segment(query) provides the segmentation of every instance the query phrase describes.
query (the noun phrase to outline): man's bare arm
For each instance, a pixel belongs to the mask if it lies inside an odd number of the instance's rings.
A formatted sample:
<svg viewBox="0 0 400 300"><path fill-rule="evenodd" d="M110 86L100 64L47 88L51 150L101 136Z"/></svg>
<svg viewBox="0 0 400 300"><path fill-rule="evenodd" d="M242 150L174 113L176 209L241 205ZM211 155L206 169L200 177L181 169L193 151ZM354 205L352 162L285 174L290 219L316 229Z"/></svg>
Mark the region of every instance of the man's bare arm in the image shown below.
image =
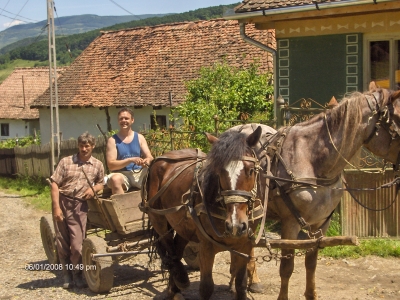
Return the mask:
<svg viewBox="0 0 400 300"><path fill-rule="evenodd" d="M145 164L150 165L151 162L154 158L151 153L146 140L143 135L139 134L139 138L140 146L143 158Z"/></svg>

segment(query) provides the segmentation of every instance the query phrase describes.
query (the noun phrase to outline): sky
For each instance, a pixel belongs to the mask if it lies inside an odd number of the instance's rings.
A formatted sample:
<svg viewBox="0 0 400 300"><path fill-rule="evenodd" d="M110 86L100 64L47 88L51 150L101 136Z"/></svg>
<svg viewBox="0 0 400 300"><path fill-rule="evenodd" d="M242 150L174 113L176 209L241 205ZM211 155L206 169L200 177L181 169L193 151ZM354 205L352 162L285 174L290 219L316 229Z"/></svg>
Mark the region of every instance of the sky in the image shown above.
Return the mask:
<svg viewBox="0 0 400 300"><path fill-rule="evenodd" d="M86 14L93 14L101 16L137 15L146 14L177 13L213 6L231 4L240 2L240 0L146 0L54 0L56 12L54 15L55 18L59 17ZM0 0L0 31L5 29L13 25L24 23L33 23L45 20L47 19L47 0Z"/></svg>

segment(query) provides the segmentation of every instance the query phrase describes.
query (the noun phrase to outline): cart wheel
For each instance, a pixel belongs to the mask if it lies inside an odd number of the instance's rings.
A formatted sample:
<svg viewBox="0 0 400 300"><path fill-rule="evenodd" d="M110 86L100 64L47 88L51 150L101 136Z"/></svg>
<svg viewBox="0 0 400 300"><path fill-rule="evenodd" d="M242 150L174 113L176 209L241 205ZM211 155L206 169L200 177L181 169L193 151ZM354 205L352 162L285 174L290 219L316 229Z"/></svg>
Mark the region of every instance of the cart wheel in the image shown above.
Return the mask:
<svg viewBox="0 0 400 300"><path fill-rule="evenodd" d="M193 269L195 270L199 270L200 269L198 253L199 252L198 243L193 242L189 242L185 248L184 250L183 257L183 258L188 266Z"/></svg>
<svg viewBox="0 0 400 300"><path fill-rule="evenodd" d="M59 263L59 260L56 245L55 236L55 232L52 215L48 214L41 217L40 224L40 230L43 247L47 256L49 263L54 265Z"/></svg>
<svg viewBox="0 0 400 300"><path fill-rule="evenodd" d="M98 293L108 292L113 286L113 282L114 278L113 273L113 262L111 256L108 256L96 258L92 258L92 254L101 253L106 253L107 243L101 238L97 236L89 236L84 240L82 248L83 274L84 273L87 283L91 291Z"/></svg>

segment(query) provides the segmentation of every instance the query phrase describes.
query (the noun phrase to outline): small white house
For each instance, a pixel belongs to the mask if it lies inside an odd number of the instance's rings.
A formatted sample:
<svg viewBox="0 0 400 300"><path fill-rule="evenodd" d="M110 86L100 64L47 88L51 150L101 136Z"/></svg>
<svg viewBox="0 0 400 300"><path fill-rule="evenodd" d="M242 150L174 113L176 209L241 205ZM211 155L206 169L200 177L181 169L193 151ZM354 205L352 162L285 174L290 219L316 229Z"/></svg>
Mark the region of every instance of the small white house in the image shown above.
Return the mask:
<svg viewBox="0 0 400 300"><path fill-rule="evenodd" d="M49 68L16 68L11 75L6 78L0 85L0 140L4 140L12 138L18 138L33 135L39 131L39 113L38 109L30 108L31 103L40 95L44 93L49 86Z"/></svg>

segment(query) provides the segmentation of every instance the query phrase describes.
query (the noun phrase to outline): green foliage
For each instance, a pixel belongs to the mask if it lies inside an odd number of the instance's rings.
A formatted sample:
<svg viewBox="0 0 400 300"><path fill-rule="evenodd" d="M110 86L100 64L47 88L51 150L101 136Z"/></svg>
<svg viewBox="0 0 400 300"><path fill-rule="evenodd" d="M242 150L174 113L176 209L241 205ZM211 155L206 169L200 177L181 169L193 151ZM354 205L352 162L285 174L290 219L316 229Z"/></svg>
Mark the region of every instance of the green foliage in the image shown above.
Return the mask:
<svg viewBox="0 0 400 300"><path fill-rule="evenodd" d="M0 148L7 149L13 148L17 146L22 147L24 147L32 145L40 145L40 135L39 135L35 138L34 136L30 136L18 138L11 138L0 142Z"/></svg>
<svg viewBox="0 0 400 300"><path fill-rule="evenodd" d="M45 182L43 178L31 177L26 176L22 176L13 179L11 178L0 177L0 187L4 192L12 194L17 194L24 197L24 199L27 203L32 205L36 208L42 210L50 212L51 210L51 203L50 188Z"/></svg>
<svg viewBox="0 0 400 300"><path fill-rule="evenodd" d="M355 258L364 257L368 255L374 255L384 257L400 257L400 240L382 239L366 239L360 241L360 246L343 246L327 247L319 251L321 255L336 258Z"/></svg>
<svg viewBox="0 0 400 300"><path fill-rule="evenodd" d="M342 231L341 228L340 218L340 214L336 212L335 212L332 217L331 220L330 225L326 234L326 236L340 236Z"/></svg>
<svg viewBox="0 0 400 300"><path fill-rule="evenodd" d="M268 84L272 75L259 73L259 64L254 62L247 68L243 67L239 68L232 67L225 63L215 63L212 67L201 67L198 78L191 81L186 82L187 94L185 102L174 109L171 118L175 118L176 121L183 120L182 129L203 132L215 132L216 115L219 120L229 120L243 118L247 119L257 113L263 113L267 119L272 118L273 103L269 100L273 92L273 87ZM220 123L219 131L223 131L229 127L230 123Z"/></svg>

